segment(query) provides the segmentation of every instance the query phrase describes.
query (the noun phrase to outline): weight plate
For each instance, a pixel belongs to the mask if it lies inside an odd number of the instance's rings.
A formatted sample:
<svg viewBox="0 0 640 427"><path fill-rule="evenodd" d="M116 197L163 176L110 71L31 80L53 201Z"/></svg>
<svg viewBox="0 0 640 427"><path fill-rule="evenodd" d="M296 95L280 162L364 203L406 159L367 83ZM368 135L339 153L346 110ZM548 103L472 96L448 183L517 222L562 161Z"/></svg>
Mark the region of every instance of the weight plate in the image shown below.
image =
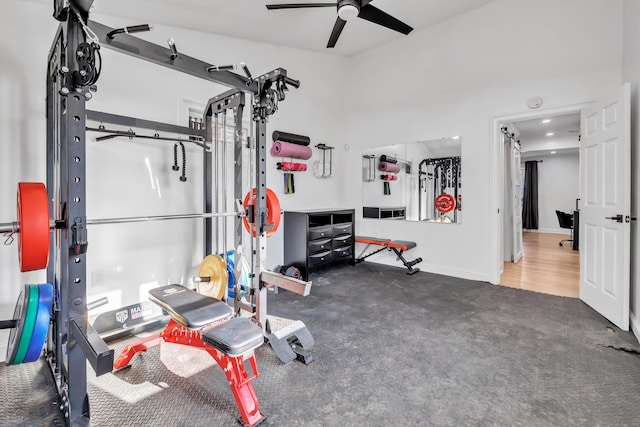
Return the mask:
<svg viewBox="0 0 640 427"><path fill-rule="evenodd" d="M46 268L49 257L49 241L50 237L48 196L46 188L43 183L19 182L17 193L17 213L19 229L18 238L18 245L19 259L22 272L31 271Z"/></svg>
<svg viewBox="0 0 640 427"><path fill-rule="evenodd" d="M210 296L220 300L222 300L227 289L228 277L226 262L223 258L217 255L208 255L203 260L200 265L197 273L199 277L208 277L210 278L209 282L202 282L198 283L198 292L204 295Z"/></svg>
<svg viewBox="0 0 640 427"><path fill-rule="evenodd" d="M227 270L228 276L228 280L227 287L233 290L235 283L235 251L227 251L226 260Z"/></svg>
<svg viewBox="0 0 640 427"><path fill-rule="evenodd" d="M23 363L32 362L37 361L42 353L42 349L44 345L49 328L52 304L53 300L53 287L49 284L40 284L38 287L38 305L35 323L32 335L25 358L24 357Z"/></svg>
<svg viewBox="0 0 640 427"><path fill-rule="evenodd" d="M435 198L435 206L438 211L442 213L446 213L450 212L455 209L456 202L454 197L450 194L446 193L442 193Z"/></svg>
<svg viewBox="0 0 640 427"><path fill-rule="evenodd" d="M266 191L266 199L267 215L266 224L273 224L272 230L267 231L266 235L269 236L273 235L277 230L279 226L281 218L280 205L277 195L271 189L267 188ZM255 196L256 190L255 187L252 191L247 193L244 200L244 208L247 209L250 204L255 206L256 201ZM255 219L254 223L250 224L246 216L243 219L245 229L256 238Z"/></svg>
<svg viewBox="0 0 640 427"><path fill-rule="evenodd" d="M33 332L37 315L38 307L38 289L37 285L29 285L29 296L25 319L17 351L13 364L19 364L23 363L25 355L26 355Z"/></svg>
<svg viewBox="0 0 640 427"><path fill-rule="evenodd" d="M13 364L17 352L21 337L25 319L26 319L26 311L28 306L29 294L29 285L24 285L24 289L20 293L14 310L13 319L17 320L16 326L10 330L5 363L7 365Z"/></svg>

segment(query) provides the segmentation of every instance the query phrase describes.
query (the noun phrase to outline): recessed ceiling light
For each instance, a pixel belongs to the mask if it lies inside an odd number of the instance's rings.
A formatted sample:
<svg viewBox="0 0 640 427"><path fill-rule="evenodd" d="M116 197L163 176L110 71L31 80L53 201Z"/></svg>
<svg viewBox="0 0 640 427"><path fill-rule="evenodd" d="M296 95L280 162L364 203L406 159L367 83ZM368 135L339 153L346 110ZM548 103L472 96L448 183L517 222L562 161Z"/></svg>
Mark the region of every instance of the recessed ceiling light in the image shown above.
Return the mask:
<svg viewBox="0 0 640 427"><path fill-rule="evenodd" d="M456 135L457 136L453 136L452 139L454 140L458 140L460 137Z"/></svg>
<svg viewBox="0 0 640 427"><path fill-rule="evenodd" d="M555 154L557 152L555 151L551 151L551 154Z"/></svg>
<svg viewBox="0 0 640 427"><path fill-rule="evenodd" d="M545 124L550 122L552 120L550 119L546 119L542 120L542 123L546 123Z"/></svg>
<svg viewBox="0 0 640 427"><path fill-rule="evenodd" d="M548 132L550 133L546 133L546 136L552 136L555 134L552 132Z"/></svg>

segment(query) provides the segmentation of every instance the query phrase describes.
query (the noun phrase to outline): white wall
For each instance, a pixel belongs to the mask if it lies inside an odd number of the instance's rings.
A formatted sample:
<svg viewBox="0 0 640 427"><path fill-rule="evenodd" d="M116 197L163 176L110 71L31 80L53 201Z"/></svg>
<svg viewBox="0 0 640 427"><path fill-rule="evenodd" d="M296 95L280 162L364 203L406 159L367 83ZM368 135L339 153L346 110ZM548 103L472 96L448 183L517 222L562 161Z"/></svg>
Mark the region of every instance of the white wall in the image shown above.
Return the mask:
<svg viewBox="0 0 640 427"><path fill-rule="evenodd" d="M560 228L555 210L571 213L575 210L575 201L579 196L579 154L573 154L541 155L535 158L543 161L538 163L538 190L539 232L570 234L570 230Z"/></svg>
<svg viewBox="0 0 640 427"><path fill-rule="evenodd" d="M574 148L578 148L579 144L578 135L568 135L566 136L562 136L550 138L544 138L521 141L524 149L523 154L526 154L526 152L546 150L550 150Z"/></svg>
<svg viewBox="0 0 640 427"><path fill-rule="evenodd" d="M623 37L624 53L623 58L622 81L631 83L631 149L632 155L631 164L632 182L631 205L631 217L638 217L640 212L640 198L638 194L640 187L640 150L638 146L640 142L640 98L639 94L640 72L640 29L637 24L640 19L640 2L633 0L624 0L624 30ZM638 268L640 264L640 233L637 221L631 221L631 294L630 298L631 326L636 336L640 340L640 272Z"/></svg>
<svg viewBox="0 0 640 427"><path fill-rule="evenodd" d="M173 37L180 52L216 64L246 62L255 76L281 66L302 83L300 90L292 89L268 125L268 132L278 129L309 135L314 145L321 142L338 147L333 154L333 178L315 179L311 171L296 174L296 194L283 196L282 173L275 169L276 158L268 158L268 184L278 194L283 209L345 206L346 192L338 182L344 181L345 159L343 75L346 59L329 55L201 33L154 24L155 30L140 36L164 46L168 37ZM51 16L51 7L17 0L11 0L3 3L5 15L12 17L0 27L0 89L0 129L4 150L0 160L0 171L2 175L0 217L2 222L15 220L15 192L17 182L23 180L45 181L46 162L45 145L45 77L47 53L58 24ZM93 134L87 144L87 216L93 218L197 212L202 210L200 169L200 157L194 149L189 148L188 183L179 182L177 173L171 170L173 145L125 140L96 143ZM201 259L200 221L172 221L142 225L94 226L89 229L88 287L92 296L108 292L115 305L136 303L145 292L145 286L186 280ZM102 48L104 64L97 92L86 108L170 123L180 122L182 99L202 103L228 89ZM3 248L0 258L0 304L14 304L21 283L45 281L44 271L20 275L15 245ZM268 265L272 266L282 261L282 232L281 228L269 241ZM136 23L116 18L93 15L92 19L115 27ZM307 162L309 166L321 156L314 148L314 156Z"/></svg>
<svg viewBox="0 0 640 427"><path fill-rule="evenodd" d="M464 192L464 221L456 227L427 224L384 222L384 229L377 220L361 220L358 233L416 241L419 247L411 252L425 260L419 265L422 270L481 280L492 280L492 267L500 261L492 251L490 243L499 229L493 229L498 211L491 206L490 184L500 181L491 169L491 118L525 111L527 98L541 95L545 108L577 104L595 99L602 93L619 85L622 56L622 1L578 0L554 1L498 0L485 6L354 57L349 68L351 78L346 97L349 116L348 140L353 147L349 155L348 163L360 164L359 151L366 147L385 145L386 141L408 141L434 139L450 135L460 135L463 140L462 152ZM360 185L348 188L349 199L357 200L360 193ZM347 174L349 181L358 182L359 170ZM397 266L394 256L388 256L380 261Z"/></svg>
<svg viewBox="0 0 640 427"><path fill-rule="evenodd" d="M4 3L6 16L13 17L0 27L0 54L2 58L0 62L0 139L2 146L2 154L0 158L0 214L1 222L17 220L15 200L18 181L46 181L45 126L44 100L46 88L46 70L47 54L58 23L51 16L49 9L26 2L10 1ZM45 280L45 274L41 272L19 274L17 243L12 245L0 247L0 304L9 303L14 304L23 283L37 283Z"/></svg>

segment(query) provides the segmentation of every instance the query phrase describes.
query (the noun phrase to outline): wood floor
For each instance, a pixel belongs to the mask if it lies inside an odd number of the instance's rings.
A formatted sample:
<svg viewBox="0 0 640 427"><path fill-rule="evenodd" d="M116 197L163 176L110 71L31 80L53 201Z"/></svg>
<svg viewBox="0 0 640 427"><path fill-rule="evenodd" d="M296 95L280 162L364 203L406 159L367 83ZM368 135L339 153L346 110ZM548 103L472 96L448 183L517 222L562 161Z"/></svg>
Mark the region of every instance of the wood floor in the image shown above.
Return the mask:
<svg viewBox="0 0 640 427"><path fill-rule="evenodd" d="M555 295L578 298L579 294L579 252L572 250L571 242L567 242L562 247L558 244L560 240L569 238L567 235L529 232L523 232L523 257L517 264L505 262L500 285Z"/></svg>

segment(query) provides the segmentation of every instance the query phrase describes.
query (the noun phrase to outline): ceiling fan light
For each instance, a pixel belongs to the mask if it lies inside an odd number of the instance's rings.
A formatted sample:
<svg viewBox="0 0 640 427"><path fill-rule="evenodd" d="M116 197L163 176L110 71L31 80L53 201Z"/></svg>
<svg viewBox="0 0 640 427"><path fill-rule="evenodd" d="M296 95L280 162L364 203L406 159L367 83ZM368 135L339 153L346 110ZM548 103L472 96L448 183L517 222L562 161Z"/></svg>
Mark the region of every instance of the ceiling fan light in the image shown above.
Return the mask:
<svg viewBox="0 0 640 427"><path fill-rule="evenodd" d="M346 4L339 7L338 11L338 15L342 20L347 21L348 21L357 17L359 13L359 9L355 6L351 4Z"/></svg>

